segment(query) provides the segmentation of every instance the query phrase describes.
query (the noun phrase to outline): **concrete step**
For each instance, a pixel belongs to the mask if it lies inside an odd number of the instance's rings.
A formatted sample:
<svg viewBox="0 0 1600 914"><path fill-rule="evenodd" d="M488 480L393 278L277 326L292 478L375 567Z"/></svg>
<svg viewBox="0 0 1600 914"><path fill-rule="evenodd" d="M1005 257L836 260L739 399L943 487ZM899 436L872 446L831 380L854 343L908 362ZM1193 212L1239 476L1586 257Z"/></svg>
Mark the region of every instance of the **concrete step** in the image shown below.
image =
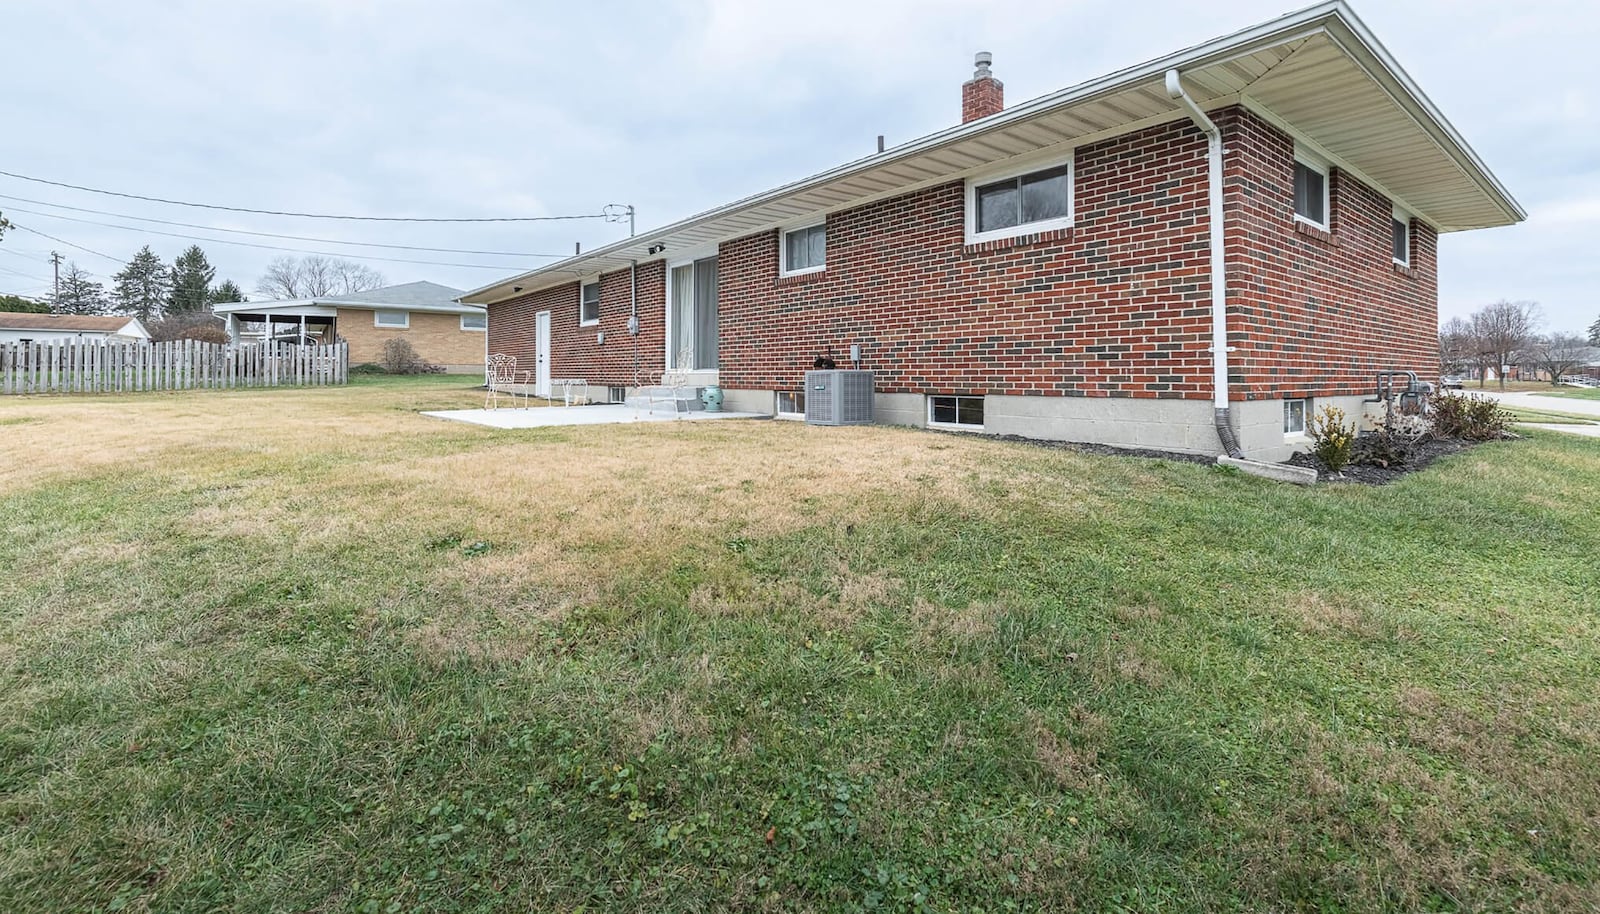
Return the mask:
<svg viewBox="0 0 1600 914"><path fill-rule="evenodd" d="M641 388L628 397L625 402L627 406L661 412L674 412L679 413L704 410L704 406L699 399L700 388L677 388L655 387L653 388Z"/></svg>

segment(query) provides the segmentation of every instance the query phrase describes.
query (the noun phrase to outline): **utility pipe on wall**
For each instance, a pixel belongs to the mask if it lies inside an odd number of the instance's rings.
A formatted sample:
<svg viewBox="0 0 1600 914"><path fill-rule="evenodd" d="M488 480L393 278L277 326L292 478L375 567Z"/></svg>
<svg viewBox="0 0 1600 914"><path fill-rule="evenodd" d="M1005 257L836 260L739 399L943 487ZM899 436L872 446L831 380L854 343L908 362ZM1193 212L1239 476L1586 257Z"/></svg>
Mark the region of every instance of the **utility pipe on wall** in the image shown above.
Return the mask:
<svg viewBox="0 0 1600 914"><path fill-rule="evenodd" d="M1179 72L1174 68L1166 72L1165 83L1170 97L1180 102L1196 125L1208 139L1210 280L1212 305L1213 404L1215 425L1220 442L1228 456L1238 458L1243 456L1231 424L1231 406L1228 388L1228 352L1226 324L1226 278L1223 197L1223 146L1220 130L1188 94L1182 84Z"/></svg>

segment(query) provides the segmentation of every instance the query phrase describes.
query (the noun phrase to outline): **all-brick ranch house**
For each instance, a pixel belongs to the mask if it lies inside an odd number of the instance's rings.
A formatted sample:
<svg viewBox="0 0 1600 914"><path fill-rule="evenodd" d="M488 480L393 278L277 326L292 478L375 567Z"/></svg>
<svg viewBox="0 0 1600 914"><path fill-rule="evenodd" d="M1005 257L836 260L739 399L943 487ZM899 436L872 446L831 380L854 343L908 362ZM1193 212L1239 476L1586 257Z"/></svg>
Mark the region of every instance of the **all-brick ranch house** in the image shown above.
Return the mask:
<svg viewBox="0 0 1600 914"><path fill-rule="evenodd" d="M1359 417L1381 370L1408 370L1437 383L1437 235L1516 223L1526 214L1342 0L1324 4L1007 109L984 54L963 92L961 125L470 293L461 300L488 306L489 351L510 353L545 376L576 377L622 390L654 384L669 366L724 389L728 408L780 414L799 410L804 370L827 351L845 368L853 345L875 377L877 421L1280 460L1298 446L1313 410L1332 403Z"/></svg>

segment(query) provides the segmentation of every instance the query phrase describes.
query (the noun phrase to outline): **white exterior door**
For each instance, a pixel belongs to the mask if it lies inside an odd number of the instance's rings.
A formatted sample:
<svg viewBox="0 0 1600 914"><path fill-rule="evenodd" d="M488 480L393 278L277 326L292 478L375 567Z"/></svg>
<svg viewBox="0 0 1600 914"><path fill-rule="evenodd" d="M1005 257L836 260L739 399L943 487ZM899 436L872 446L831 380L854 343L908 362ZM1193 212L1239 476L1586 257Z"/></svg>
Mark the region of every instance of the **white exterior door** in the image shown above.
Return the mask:
<svg viewBox="0 0 1600 914"><path fill-rule="evenodd" d="M535 378L535 395L549 399L551 395L551 370L550 365L551 343L551 311L541 311L536 314L536 355Z"/></svg>

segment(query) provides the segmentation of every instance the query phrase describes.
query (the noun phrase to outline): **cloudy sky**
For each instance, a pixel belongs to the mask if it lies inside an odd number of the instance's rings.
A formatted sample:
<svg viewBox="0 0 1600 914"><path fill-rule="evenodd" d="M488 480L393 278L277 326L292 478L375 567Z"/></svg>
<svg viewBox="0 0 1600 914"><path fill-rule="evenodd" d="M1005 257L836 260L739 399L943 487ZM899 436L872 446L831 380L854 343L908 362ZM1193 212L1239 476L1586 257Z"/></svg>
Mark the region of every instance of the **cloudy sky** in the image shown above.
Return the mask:
<svg viewBox="0 0 1600 914"><path fill-rule="evenodd" d="M143 195L273 210L436 217L593 214L609 203L633 203L644 230L867 154L881 132L894 145L953 124L974 50L991 50L1012 104L1277 16L1296 0L1236 0L1228 4L1111 0L872 0L813 0L768 4L750 0L658 0L640 4L406 0L297 0L136 3L83 0L0 0L0 46L8 75L0 100L0 171ZM1600 313L1600 103L1595 94L1600 16L1579 0L1369 2L1356 9L1532 215L1524 226L1447 236L1441 243L1441 313L1448 318L1502 297L1541 301L1551 329L1578 330ZM51 248L103 279L146 242L168 261L191 241L153 231L419 263L363 260L394 282L424 279L471 288L569 252L620 238L627 228L599 220L483 226L381 225L225 214L107 197L0 177L0 209L14 222L55 238L14 230L0 244L0 291L38 294L47 289ZM220 273L250 291L275 250L201 241ZM59 209L62 205L139 217L328 240L304 241L234 235ZM330 240L519 253L507 256L350 247ZM133 232L90 222L143 225Z"/></svg>

